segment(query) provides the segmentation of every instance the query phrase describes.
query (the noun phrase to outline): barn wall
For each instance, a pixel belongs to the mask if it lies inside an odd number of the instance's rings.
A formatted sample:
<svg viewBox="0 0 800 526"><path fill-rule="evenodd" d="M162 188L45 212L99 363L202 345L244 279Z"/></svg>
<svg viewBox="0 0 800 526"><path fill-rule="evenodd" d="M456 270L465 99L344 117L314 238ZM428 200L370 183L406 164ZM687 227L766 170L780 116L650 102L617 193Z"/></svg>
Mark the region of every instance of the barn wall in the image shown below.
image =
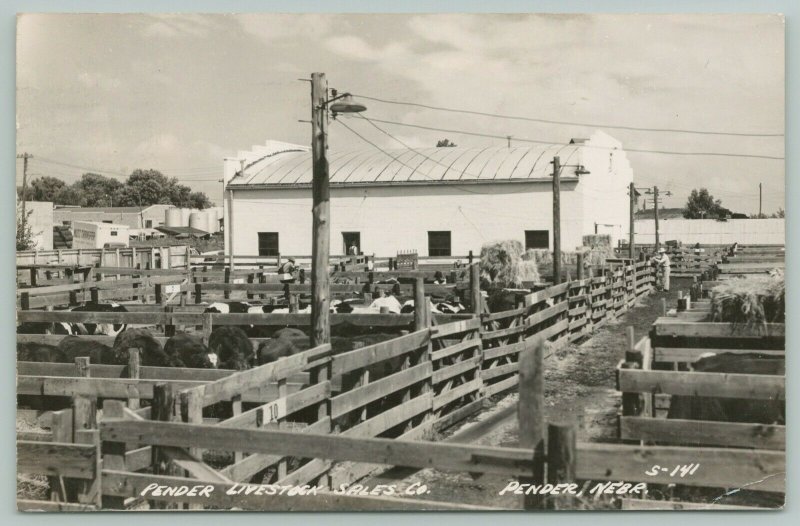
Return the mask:
<svg viewBox="0 0 800 526"><path fill-rule="evenodd" d="M484 243L504 239L516 239L524 243L524 230L549 230L552 249L552 187L549 181L524 183L501 184L342 188L331 188L331 254L343 254L342 232L353 231L360 232L362 252L385 256L394 255L399 250L417 249L420 255L428 255L427 232L431 230L451 230L452 255L465 255L471 250L477 252ZM281 254L306 255L311 253L311 189L254 190L248 189L234 191L233 208L233 253L244 255L258 254L258 232L278 232ZM562 250L571 250L580 245L584 234L583 195L575 191L576 182L565 181L562 185Z"/></svg>
<svg viewBox="0 0 800 526"><path fill-rule="evenodd" d="M718 244L725 245L737 242L741 244L766 244L785 245L785 219L733 219L725 221L709 219L700 220L680 219L659 220L659 229L660 241L677 240L685 244L692 244L697 243L714 245ZM655 230L654 219L635 220L636 243L655 244Z"/></svg>

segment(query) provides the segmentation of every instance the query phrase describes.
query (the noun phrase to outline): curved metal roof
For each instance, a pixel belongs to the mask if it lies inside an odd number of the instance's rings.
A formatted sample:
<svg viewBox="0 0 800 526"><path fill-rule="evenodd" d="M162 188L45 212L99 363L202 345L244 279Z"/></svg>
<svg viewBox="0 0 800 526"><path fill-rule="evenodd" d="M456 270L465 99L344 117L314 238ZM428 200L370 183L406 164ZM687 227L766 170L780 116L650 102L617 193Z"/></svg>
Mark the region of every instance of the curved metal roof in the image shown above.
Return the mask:
<svg viewBox="0 0 800 526"><path fill-rule="evenodd" d="M555 155L560 155L563 160L568 158L581 148L581 144L535 145L479 148L445 147L415 149L377 150L373 149L347 152L332 152L328 155L330 179L331 184L386 184L409 183L429 184L441 182L538 179L549 179L552 172L551 161ZM229 186L293 185L310 185L312 181L312 155L310 151L299 149L276 152L257 158L245 167L244 174L237 173L229 182Z"/></svg>

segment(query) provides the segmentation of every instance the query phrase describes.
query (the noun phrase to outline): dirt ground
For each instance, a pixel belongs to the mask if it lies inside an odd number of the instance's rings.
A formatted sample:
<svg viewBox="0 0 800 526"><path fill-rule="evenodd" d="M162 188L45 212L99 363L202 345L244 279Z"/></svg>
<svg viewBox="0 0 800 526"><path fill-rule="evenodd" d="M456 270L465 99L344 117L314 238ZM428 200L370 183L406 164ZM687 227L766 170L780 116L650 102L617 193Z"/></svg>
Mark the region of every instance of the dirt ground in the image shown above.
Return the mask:
<svg viewBox="0 0 800 526"><path fill-rule="evenodd" d="M646 335L653 322L662 312L661 298L667 298L668 304L674 304L680 285L688 289L688 284L674 283L670 293L657 293L640 298L634 308L619 319L596 330L590 339L581 344L572 344L545 357L545 386L546 422L574 423L578 424L578 441L605 442L615 441L617 432L617 413L622 399L615 387L615 370L627 347L627 327L633 325L637 340ZM378 484L396 484L400 492L416 483L427 485L428 491L424 499L486 505L507 509L518 509L521 502L519 496L498 494L512 480L504 477L487 475L474 479L468 474L445 473L431 469L419 470L401 470L394 468L361 483L373 487ZM516 408L518 393L512 393L492 403L490 407L440 439L446 440L496 446L517 447L519 442ZM610 502L587 502L577 505L586 508L610 507Z"/></svg>

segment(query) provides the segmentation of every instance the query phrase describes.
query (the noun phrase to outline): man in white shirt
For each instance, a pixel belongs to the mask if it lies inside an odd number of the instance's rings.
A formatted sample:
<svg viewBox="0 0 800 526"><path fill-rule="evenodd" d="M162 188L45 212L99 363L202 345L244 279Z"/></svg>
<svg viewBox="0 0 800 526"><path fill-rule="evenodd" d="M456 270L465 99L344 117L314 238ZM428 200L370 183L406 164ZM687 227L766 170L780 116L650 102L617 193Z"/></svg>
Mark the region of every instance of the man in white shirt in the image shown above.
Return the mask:
<svg viewBox="0 0 800 526"><path fill-rule="evenodd" d="M670 260L664 248L659 248L659 252L658 256L655 260L659 271L662 275L662 279L661 282L663 291L668 292L670 287Z"/></svg>

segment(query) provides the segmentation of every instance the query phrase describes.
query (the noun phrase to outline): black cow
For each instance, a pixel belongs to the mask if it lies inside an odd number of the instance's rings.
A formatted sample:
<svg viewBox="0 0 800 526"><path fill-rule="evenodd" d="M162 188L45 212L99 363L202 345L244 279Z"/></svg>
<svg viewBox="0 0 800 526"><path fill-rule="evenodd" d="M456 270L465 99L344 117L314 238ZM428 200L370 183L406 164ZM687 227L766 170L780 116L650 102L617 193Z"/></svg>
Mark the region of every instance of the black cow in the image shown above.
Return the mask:
<svg viewBox="0 0 800 526"><path fill-rule="evenodd" d="M67 362L73 363L76 357L89 357L90 364L114 364L125 365L127 362L122 363L117 361L116 356L111 347L98 342L92 341L76 336L66 336L60 340L58 346L59 350L63 352Z"/></svg>
<svg viewBox="0 0 800 526"><path fill-rule="evenodd" d="M127 328L127 324L102 324L74 323L72 334L102 335L117 336ZM128 312L124 306L114 303L88 303L84 305L69 309L74 312Z"/></svg>
<svg viewBox="0 0 800 526"><path fill-rule="evenodd" d="M178 367L197 368L216 368L218 363L218 356L205 345L200 337L196 335L180 332L169 338L164 346L164 352L169 358L171 362L179 364Z"/></svg>
<svg viewBox="0 0 800 526"><path fill-rule="evenodd" d="M129 361L129 349L140 349L141 363L142 366L171 367L180 367L179 362L176 356L171 356L166 353L159 342L154 338L150 332L144 329L135 328L133 329L128 329L118 334L114 342L113 351L115 362L119 364L127 364Z"/></svg>
<svg viewBox="0 0 800 526"><path fill-rule="evenodd" d="M255 361L255 357L252 344L248 336L241 328L234 326L220 326L213 329L209 339L209 348L211 352L216 354L218 358L218 368L225 369L245 370L253 366Z"/></svg>
<svg viewBox="0 0 800 526"><path fill-rule="evenodd" d="M45 362L68 363L69 361L63 351L57 347L52 345L30 342L17 342L17 360L29 362Z"/></svg>
<svg viewBox="0 0 800 526"><path fill-rule="evenodd" d="M680 419L773 424L785 424L785 402L781 400L763 400L675 395L671 397L668 419ZM781 357L756 353L737 354L733 353L720 353L697 360L692 366L692 370L699 372L731 373L785 376L785 360Z"/></svg>

